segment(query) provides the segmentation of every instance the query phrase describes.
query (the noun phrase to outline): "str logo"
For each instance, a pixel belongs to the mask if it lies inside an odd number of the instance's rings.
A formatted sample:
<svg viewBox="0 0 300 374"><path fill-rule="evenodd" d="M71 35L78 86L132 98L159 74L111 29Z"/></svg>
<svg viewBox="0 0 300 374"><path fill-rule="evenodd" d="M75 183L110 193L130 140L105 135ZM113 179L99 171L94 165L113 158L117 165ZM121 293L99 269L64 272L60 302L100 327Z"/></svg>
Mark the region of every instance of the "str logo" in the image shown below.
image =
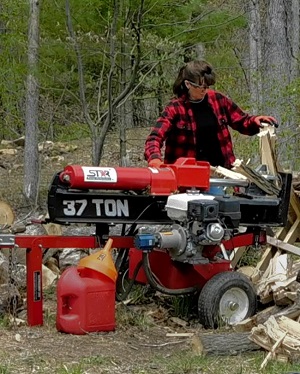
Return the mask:
<svg viewBox="0 0 300 374"><path fill-rule="evenodd" d="M92 167L82 167L83 172L84 176L84 181L87 182L103 182L116 183L117 181L117 174L115 169L113 168Z"/></svg>
<svg viewBox="0 0 300 374"><path fill-rule="evenodd" d="M110 171L108 170L89 170L89 174L87 175L87 179L100 178L110 178Z"/></svg>

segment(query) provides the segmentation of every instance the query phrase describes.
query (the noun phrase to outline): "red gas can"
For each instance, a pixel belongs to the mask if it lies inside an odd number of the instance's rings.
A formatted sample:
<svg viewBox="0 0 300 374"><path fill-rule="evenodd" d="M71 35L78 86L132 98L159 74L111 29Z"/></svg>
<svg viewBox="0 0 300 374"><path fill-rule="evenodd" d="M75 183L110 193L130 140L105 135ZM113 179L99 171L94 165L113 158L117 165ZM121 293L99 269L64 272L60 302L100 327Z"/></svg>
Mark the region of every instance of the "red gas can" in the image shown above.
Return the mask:
<svg viewBox="0 0 300 374"><path fill-rule="evenodd" d="M56 326L57 330L62 332L81 335L90 332L111 331L115 329L115 281L103 274L92 269L76 267L69 268L64 271L59 280L57 286L57 305Z"/></svg>
<svg viewBox="0 0 300 374"><path fill-rule="evenodd" d="M95 253L80 260L78 267L71 267L65 270L58 282L57 287L57 307L56 326L58 331L74 334L84 334L90 332L111 331L115 329L115 297L117 273L111 253L113 239L109 239L103 249Z"/></svg>

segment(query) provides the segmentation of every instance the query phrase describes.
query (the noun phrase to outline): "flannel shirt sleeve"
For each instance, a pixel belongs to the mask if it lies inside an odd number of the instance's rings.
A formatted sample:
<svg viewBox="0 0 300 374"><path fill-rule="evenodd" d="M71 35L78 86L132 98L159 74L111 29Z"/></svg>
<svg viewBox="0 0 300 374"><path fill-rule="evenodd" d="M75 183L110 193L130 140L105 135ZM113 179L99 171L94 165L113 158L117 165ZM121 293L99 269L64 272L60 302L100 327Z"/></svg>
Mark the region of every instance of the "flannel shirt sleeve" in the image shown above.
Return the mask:
<svg viewBox="0 0 300 374"><path fill-rule="evenodd" d="M162 159L161 150L168 133L172 126L174 118L176 113L175 108L173 103L171 101L164 109L161 115L158 119L155 126L152 128L150 133L146 139L145 144L144 152L144 156L147 162L153 159Z"/></svg>
<svg viewBox="0 0 300 374"><path fill-rule="evenodd" d="M239 107L229 98L224 96L223 101L224 99L224 105L228 119L228 125L234 129L242 134L247 135L253 135L257 134L260 130L259 124L256 124L254 120L256 116L250 115L246 113Z"/></svg>

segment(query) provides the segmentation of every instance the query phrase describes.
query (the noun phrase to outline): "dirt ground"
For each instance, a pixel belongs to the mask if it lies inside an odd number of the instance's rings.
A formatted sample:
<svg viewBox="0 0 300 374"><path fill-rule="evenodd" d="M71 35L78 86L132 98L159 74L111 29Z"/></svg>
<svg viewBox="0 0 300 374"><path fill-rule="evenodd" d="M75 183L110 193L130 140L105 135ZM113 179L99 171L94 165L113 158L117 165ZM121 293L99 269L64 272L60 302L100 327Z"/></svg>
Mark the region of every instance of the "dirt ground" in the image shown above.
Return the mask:
<svg viewBox="0 0 300 374"><path fill-rule="evenodd" d="M136 373L147 372L152 369L159 369L159 365L153 357L159 354L162 360L174 353L174 344L180 344L180 350L185 349L187 345L187 341L176 339L173 344L165 337L166 329L152 326L150 330L142 330L132 327L128 329L117 328L115 332L99 334L91 334L80 336L58 333L53 327L27 328L23 327L13 331L1 330L1 358L2 374L5 366L7 373L102 373Z"/></svg>
<svg viewBox="0 0 300 374"><path fill-rule="evenodd" d="M199 355L199 335L204 332L195 319L188 320L172 316L173 310L156 302L133 305L116 304L116 331L105 333L91 333L84 335L75 335L58 332L55 326L55 317L56 307L55 294L51 294L51 298L44 301L44 325L39 327L17 326L13 323L9 326L0 326L0 373L10 374L49 373L96 374L103 373L145 374L161 373L172 374L225 374L242 373L253 374L259 372L257 366L263 359L263 352L252 353L241 356L213 356L206 358ZM188 336L167 336L171 333L184 333Z"/></svg>
<svg viewBox="0 0 300 374"><path fill-rule="evenodd" d="M203 330L195 318L189 319L172 317L174 309L155 301L146 304L144 299L137 305L126 305L116 302L116 327L115 331L104 333L91 333L83 335L75 335L58 332L55 326L55 318L56 308L55 293L51 293L50 297L46 295L44 305L44 322L43 326L34 327L9 325L0 325L0 374L28 374L32 373L53 374L184 374L299 374L300 370L299 362L293 365L271 360L266 369L260 371L260 366L266 354L263 350L239 353L230 352L226 355L203 356L199 353L202 349L198 339L203 334L216 334L233 331L229 329L214 331ZM179 336L168 336L175 333Z"/></svg>
<svg viewBox="0 0 300 374"><path fill-rule="evenodd" d="M193 326L182 319L172 318L167 309L154 303L128 306L117 302L116 309L116 317L117 325L115 331L107 333L91 333L84 335L75 335L58 332L55 326L55 318L56 308L55 293L50 298L44 302L44 325L39 327L17 326L13 323L8 326L2 326L0 330L0 373L96 373L184 373L204 373L199 368L190 366L184 371L177 371L178 359L181 363L181 354L193 353L191 335L198 333L201 328L195 324ZM168 337L166 333L178 333L187 331L191 336L187 337Z"/></svg>

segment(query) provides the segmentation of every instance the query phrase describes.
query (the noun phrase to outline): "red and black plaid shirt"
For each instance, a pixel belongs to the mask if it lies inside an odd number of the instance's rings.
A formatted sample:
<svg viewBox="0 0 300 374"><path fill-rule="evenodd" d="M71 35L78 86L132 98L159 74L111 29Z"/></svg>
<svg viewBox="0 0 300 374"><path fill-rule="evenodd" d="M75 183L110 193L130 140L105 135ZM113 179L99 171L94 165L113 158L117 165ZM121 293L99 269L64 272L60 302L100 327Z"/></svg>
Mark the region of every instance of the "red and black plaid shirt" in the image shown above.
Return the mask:
<svg viewBox="0 0 300 374"><path fill-rule="evenodd" d="M158 119L156 124L147 138L145 144L145 158L148 162L152 159L162 159L161 150L165 142L164 162L167 164L173 163L180 157L187 157L196 158L196 124L190 104L186 96L171 100L165 108L162 114ZM224 166L230 168L235 159L231 137L228 126L246 135L253 135L259 133L259 126L254 122L255 116L251 116L244 112L230 99L219 92L210 89L207 91L208 99L208 103L212 108L218 123L218 130L217 134L221 149L225 162Z"/></svg>

